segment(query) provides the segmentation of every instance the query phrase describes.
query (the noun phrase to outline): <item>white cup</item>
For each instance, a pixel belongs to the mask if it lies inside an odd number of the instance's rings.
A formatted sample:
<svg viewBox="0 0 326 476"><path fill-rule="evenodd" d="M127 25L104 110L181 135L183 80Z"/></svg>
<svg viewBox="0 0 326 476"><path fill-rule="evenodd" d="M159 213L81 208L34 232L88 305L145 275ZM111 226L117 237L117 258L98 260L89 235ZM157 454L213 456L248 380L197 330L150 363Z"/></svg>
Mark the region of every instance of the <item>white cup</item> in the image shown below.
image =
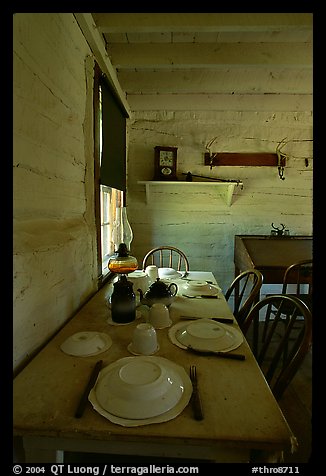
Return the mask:
<svg viewBox="0 0 326 476"><path fill-rule="evenodd" d="M157 335L154 327L149 323L142 323L137 325L134 331L131 344L131 348L132 352L139 354L148 355L155 353L157 351L158 347Z"/></svg>
<svg viewBox="0 0 326 476"><path fill-rule="evenodd" d="M141 289L144 294L148 289L151 283L151 281L148 275L144 272L140 270L136 270L135 272L129 273L127 279L133 283L133 289L135 293L138 289Z"/></svg>
<svg viewBox="0 0 326 476"><path fill-rule="evenodd" d="M155 329L162 329L168 327L172 324L172 322L170 318L168 307L162 303L155 303L150 307L149 314L149 323L152 324Z"/></svg>
<svg viewBox="0 0 326 476"><path fill-rule="evenodd" d="M158 277L159 277L158 268L156 265L149 265L148 267L147 265L145 272L146 274L149 278L151 282L155 282Z"/></svg>

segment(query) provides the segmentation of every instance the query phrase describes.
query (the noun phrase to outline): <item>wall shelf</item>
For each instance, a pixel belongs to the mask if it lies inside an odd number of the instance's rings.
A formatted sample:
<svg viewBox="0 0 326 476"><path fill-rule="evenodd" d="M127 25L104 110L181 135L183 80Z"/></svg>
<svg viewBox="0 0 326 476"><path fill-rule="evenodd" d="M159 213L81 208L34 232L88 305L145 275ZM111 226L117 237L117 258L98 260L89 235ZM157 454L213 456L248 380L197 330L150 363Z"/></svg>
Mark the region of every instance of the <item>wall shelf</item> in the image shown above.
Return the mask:
<svg viewBox="0 0 326 476"><path fill-rule="evenodd" d="M236 186L240 186L243 187L243 183L241 181L233 182L204 181L194 181L190 182L186 181L138 181L138 184L142 184L145 185L146 194L146 198L147 204L150 200L150 191L152 186L178 186L182 187L205 186L212 186L218 188L218 194L222 196L227 206L231 206L232 202L232 197Z"/></svg>

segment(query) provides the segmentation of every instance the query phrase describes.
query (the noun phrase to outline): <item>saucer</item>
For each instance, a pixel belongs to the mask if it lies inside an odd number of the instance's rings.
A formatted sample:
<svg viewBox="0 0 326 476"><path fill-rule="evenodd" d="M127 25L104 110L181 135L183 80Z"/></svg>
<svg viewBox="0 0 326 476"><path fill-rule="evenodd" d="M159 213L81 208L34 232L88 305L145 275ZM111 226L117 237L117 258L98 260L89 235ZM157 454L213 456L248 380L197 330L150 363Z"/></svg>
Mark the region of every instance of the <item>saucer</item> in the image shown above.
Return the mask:
<svg viewBox="0 0 326 476"><path fill-rule="evenodd" d="M114 326L124 326L132 324L136 320L141 318L142 317L142 313L138 310L136 308L136 319L132 321L125 323L119 323L112 320L112 318L111 313L107 320L107 323Z"/></svg>
<svg viewBox="0 0 326 476"><path fill-rule="evenodd" d="M152 353L148 354L139 353L133 350L132 341L127 347L128 351L134 355L138 356L145 355L153 355L159 351L160 347L158 343L157 347Z"/></svg>

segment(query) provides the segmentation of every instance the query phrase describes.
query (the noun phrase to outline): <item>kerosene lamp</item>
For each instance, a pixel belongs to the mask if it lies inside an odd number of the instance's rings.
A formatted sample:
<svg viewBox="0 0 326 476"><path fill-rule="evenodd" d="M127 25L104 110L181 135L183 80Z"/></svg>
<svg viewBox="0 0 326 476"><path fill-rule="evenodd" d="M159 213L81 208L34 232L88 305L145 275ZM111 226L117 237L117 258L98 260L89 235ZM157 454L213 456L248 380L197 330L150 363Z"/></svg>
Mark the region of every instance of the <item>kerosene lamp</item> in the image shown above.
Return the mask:
<svg viewBox="0 0 326 476"><path fill-rule="evenodd" d="M127 245L124 243L120 243L117 252L109 258L108 267L110 271L119 275L118 280L113 284L114 288L111 298L111 309L112 321L119 323L126 323L134 321L136 317L136 297L133 288L133 283L127 280L127 274L135 271L138 267L137 259L128 253Z"/></svg>

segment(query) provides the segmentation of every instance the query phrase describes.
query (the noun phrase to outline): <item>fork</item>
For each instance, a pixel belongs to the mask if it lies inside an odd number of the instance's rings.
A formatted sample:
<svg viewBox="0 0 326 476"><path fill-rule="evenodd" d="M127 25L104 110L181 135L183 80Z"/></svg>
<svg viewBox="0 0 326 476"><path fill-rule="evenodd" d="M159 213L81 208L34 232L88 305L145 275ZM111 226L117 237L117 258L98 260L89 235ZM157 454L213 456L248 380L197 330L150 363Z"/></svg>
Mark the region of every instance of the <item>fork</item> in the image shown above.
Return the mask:
<svg viewBox="0 0 326 476"><path fill-rule="evenodd" d="M192 401L194 416L196 420L203 420L204 416L203 415L202 406L198 388L197 370L195 365L191 365L190 368L190 378L193 386Z"/></svg>

